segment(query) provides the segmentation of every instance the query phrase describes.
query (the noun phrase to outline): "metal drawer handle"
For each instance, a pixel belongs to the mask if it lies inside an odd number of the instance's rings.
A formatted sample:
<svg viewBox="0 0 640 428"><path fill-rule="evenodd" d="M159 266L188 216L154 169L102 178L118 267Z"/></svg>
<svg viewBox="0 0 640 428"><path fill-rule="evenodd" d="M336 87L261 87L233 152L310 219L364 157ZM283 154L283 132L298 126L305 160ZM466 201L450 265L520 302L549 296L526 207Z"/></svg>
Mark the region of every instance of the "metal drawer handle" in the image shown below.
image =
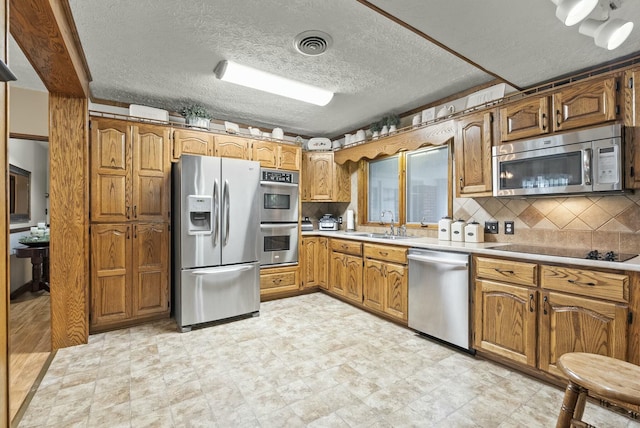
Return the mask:
<svg viewBox="0 0 640 428"><path fill-rule="evenodd" d="M592 282L582 282L569 279L567 281L572 284L578 285L595 286L596 284Z"/></svg>
<svg viewBox="0 0 640 428"><path fill-rule="evenodd" d="M387 252L380 252L378 253L382 256L388 256L389 253Z"/></svg>
<svg viewBox="0 0 640 428"><path fill-rule="evenodd" d="M547 309L548 301L548 297L546 296L544 296L543 302L543 312L546 316L548 313Z"/></svg>
<svg viewBox="0 0 640 428"><path fill-rule="evenodd" d="M497 268L494 268L495 271L499 273L506 274L514 274L514 271L512 270L505 270Z"/></svg>
<svg viewBox="0 0 640 428"><path fill-rule="evenodd" d="M280 278L276 279L275 280L274 278L273 283L278 284L283 280Z"/></svg>

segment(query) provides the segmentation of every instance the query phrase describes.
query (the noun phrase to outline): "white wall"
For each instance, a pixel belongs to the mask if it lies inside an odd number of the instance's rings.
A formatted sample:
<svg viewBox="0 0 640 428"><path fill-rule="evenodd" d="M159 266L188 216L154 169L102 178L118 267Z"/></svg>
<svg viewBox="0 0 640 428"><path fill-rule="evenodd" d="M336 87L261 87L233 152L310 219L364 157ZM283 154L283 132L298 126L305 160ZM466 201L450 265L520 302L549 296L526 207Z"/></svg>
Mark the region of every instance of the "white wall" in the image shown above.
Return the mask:
<svg viewBox="0 0 640 428"><path fill-rule="evenodd" d="M48 206L48 199L45 195L49 192L48 153L48 144L44 142L11 138L9 141L8 154L9 163L23 169L31 172L31 221L22 223L10 223L10 230L29 226L36 226L38 222L49 223ZM11 281L10 279L11 292L31 279L31 264L29 259L18 259L15 255L15 247L19 245L18 239L29 232L11 233L9 245Z"/></svg>

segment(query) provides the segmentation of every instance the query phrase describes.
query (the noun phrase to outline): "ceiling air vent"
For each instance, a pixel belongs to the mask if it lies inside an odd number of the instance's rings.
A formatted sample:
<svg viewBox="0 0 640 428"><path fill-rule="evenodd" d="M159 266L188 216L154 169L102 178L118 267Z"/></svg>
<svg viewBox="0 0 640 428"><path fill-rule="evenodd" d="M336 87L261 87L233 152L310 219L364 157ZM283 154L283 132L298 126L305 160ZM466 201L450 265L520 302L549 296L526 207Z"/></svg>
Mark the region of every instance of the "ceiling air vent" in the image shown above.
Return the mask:
<svg viewBox="0 0 640 428"><path fill-rule="evenodd" d="M297 35L294 40L294 45L296 50L304 55L311 56L316 56L325 53L332 44L332 38L328 34L321 31L312 30L303 32Z"/></svg>

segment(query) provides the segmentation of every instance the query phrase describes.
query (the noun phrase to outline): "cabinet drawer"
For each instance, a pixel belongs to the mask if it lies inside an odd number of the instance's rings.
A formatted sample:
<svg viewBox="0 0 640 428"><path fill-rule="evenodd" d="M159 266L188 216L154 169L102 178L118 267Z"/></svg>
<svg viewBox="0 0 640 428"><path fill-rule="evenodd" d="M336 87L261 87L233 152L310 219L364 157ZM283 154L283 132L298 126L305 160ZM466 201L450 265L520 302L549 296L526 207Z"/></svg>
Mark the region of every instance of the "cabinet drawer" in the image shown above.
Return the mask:
<svg viewBox="0 0 640 428"><path fill-rule="evenodd" d="M541 286L542 288L616 301L627 302L629 297L629 277L626 275L563 267L541 265Z"/></svg>
<svg viewBox="0 0 640 428"><path fill-rule="evenodd" d="M260 274L260 289L262 290L274 288L279 288L283 287L292 288L297 288L298 286L296 271L287 271L289 272L284 272Z"/></svg>
<svg viewBox="0 0 640 428"><path fill-rule="evenodd" d="M476 276L479 278L491 279L529 286L536 286L537 272L537 266L536 264L506 260L492 259L481 257L476 257Z"/></svg>
<svg viewBox="0 0 640 428"><path fill-rule="evenodd" d="M330 247L332 251L356 255L362 255L362 243L348 240L331 239L330 243Z"/></svg>
<svg viewBox="0 0 640 428"><path fill-rule="evenodd" d="M368 244L364 244L364 256L367 258L376 259L389 262L393 262L403 264L407 264L407 248L403 247L386 246L382 245Z"/></svg>

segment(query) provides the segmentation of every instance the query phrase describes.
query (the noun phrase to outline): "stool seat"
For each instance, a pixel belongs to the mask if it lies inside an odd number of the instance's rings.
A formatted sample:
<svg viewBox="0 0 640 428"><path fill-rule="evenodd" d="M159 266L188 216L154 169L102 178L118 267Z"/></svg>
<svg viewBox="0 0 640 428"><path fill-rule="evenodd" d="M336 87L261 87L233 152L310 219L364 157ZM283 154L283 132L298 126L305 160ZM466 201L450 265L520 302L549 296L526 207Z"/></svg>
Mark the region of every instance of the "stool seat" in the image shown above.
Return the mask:
<svg viewBox="0 0 640 428"><path fill-rule="evenodd" d="M585 353L568 353L562 355L557 362L557 367L568 377L569 381L556 427L560 428L569 427L571 423L580 422L583 413L587 395L590 391L605 399L610 399L629 404L640 405L640 366L602 355ZM584 424L580 426L588 426Z"/></svg>

